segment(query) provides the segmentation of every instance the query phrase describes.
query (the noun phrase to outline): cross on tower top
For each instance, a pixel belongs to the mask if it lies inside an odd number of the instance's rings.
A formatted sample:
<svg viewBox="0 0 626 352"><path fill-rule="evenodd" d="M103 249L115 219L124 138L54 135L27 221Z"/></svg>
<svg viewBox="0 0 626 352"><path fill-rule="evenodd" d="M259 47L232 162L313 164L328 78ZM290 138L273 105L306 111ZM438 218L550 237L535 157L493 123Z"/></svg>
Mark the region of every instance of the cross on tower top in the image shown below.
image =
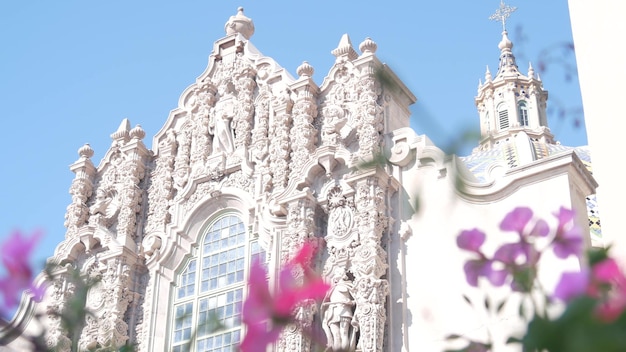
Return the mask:
<svg viewBox="0 0 626 352"><path fill-rule="evenodd" d="M496 11L494 14L489 17L490 20L501 21L503 27L503 31L506 31L506 21L508 17L510 17L511 13L512 13L517 10L517 7L507 5L501 0L500 2L500 6Z"/></svg>

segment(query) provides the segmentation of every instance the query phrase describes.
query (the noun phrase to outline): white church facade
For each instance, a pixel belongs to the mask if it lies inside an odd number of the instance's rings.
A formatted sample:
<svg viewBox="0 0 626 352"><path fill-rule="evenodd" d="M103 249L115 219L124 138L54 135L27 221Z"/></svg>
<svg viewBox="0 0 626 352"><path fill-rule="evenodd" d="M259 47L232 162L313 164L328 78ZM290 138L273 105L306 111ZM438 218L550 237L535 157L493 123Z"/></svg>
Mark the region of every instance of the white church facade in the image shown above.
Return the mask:
<svg viewBox="0 0 626 352"><path fill-rule="evenodd" d="M87 144L79 149L79 158L70 168L76 174L71 186L72 203L68 206L65 222L67 233L51 260L62 264L40 304L27 299L9 327L33 335L47 329L46 342L69 352L73 333L65 330L53 312L63 310L74 289L65 274L70 267L98 280L84 299L90 312L78 339L79 351L103 350L132 344L137 351L235 351L246 331L240 317L249 267L254 260L265 261L272 283L280 267L307 241L317 244L316 269L341 294L325 303L342 305L341 317L351 323L335 329L339 321L325 313L322 306L307 305L298 309L299 324L288 327L269 351L315 351L315 347L301 329L317 329L327 339L359 351L442 351L447 345L444 336L454 333L482 336L487 328L497 333L516 326L516 321L486 321L466 305L460 294L474 295L463 274L464 255L455 244L459 231L479 226L488 232L497 232L498 221L515 206L531 206L537 214L547 217L562 206L576 210L578 223L583 226L587 245L603 246L593 202L597 185L590 172L589 153L584 147L574 148L559 145L550 131L546 114L548 94L531 66L525 75L519 71L506 30L498 46L501 54L497 73L486 72L475 99L480 122L481 140L469 157L449 155L409 127L410 107L417 100L392 70L376 57L377 44L367 37L355 48L346 34L332 53L337 59L319 87L313 80L313 68L306 61L297 69L297 79L252 45L253 23L241 10L226 23L226 36L215 41L207 69L181 94L179 102L153 140L152 151L144 145L144 130L125 119L112 135L112 145L98 166L92 162L93 151ZM31 349L23 337L13 336L7 348L18 351ZM208 329L206 321L216 317L224 329Z"/></svg>

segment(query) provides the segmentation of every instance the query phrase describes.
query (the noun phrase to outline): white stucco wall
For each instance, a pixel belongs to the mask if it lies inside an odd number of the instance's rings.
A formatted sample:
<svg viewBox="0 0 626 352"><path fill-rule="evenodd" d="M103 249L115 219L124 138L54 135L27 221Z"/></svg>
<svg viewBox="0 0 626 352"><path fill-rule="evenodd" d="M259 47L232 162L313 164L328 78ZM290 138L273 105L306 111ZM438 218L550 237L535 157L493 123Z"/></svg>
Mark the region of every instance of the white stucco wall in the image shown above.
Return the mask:
<svg viewBox="0 0 626 352"><path fill-rule="evenodd" d="M453 194L448 178L437 179L437 168L416 177L425 183L412 191L409 184L405 184L409 193L416 192L427 201L410 222L414 231L406 242L406 268L409 348L424 351L441 351L450 346L443 338L450 334L463 334L485 341L489 330L498 351L519 351L519 345L505 345L506 339L517 331L523 331L523 324L518 318L516 300L519 296L510 294L510 288L506 286L495 290L486 282L481 282L481 288L472 288L466 282L462 266L471 255L457 248L456 237L464 229L479 228L487 233L487 241L483 247L485 254L490 257L500 244L516 241L516 233L504 233L497 228L505 215L517 206L530 206L537 216L549 221L554 226L556 218L552 214L562 206L574 209L584 196L577 195L575 189L584 183L568 168L550 169L556 161L534 164L535 173L541 170L541 181L526 177L519 180L523 185L510 194L492 202L468 202ZM578 259L571 257L566 261L557 260L549 250L542 259L543 269L539 272L542 282L548 290L552 290L564 269L579 267ZM487 315L483 307L485 292L491 297L493 307L504 297L511 296L501 315ZM471 308L462 298L462 293L474 300L476 308ZM586 218L582 216L582 225L587 226ZM509 190L503 189L500 194L508 194ZM591 190L583 186L582 193ZM517 177L509 174L505 179Z"/></svg>
<svg viewBox="0 0 626 352"><path fill-rule="evenodd" d="M626 196L626 191L623 186L620 163L615 157L619 151L616 147L620 146L621 134L626 128L623 103L623 84L626 80L626 52L621 48L626 30L626 2L613 0L569 0L570 15L578 69L588 139L593 165L594 178L598 181L599 187L597 193L603 237L607 244L613 244L613 252L626 266L626 235L621 222L623 216L622 203Z"/></svg>

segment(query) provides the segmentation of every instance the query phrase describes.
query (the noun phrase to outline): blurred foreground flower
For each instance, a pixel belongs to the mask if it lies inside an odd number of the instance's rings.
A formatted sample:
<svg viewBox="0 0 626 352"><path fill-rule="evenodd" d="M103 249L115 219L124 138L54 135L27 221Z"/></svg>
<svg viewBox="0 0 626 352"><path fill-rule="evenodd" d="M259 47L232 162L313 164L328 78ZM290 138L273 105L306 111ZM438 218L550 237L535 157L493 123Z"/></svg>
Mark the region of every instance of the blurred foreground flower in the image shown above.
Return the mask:
<svg viewBox="0 0 626 352"><path fill-rule="evenodd" d="M472 286L477 287L479 277L485 277L493 286L502 286L510 277L510 286L514 291L523 292L530 292L533 288L538 263L544 248L539 249L536 243L538 239L546 238L552 233L551 240L548 245L552 247L556 256L563 259L572 255L577 256L581 255L583 243L580 228L574 224L574 213L570 210L562 208L554 214L558 221L557 228L553 232L546 221L542 219L533 220L534 216L533 211L527 207L518 207L506 214L500 225L502 231L516 232L519 240L509 243L505 243L495 250L493 257L489 258L480 249L486 238L485 233L480 230L476 229L462 231L457 238L457 246L462 249L473 253L479 257L470 259L463 265L467 282Z"/></svg>
<svg viewBox="0 0 626 352"><path fill-rule="evenodd" d="M247 326L247 332L241 344L241 352L266 351L266 346L277 340L282 330L287 324L295 322L294 311L298 305L308 300L320 300L324 298L330 286L308 266L315 250L311 244L305 243L301 250L280 270L277 287L273 296L270 292L267 279L267 272L261 263L257 262L253 263L250 271L248 299L244 302L242 316L243 321ZM301 269L303 273L303 278L299 280L295 275Z"/></svg>
<svg viewBox="0 0 626 352"><path fill-rule="evenodd" d="M616 261L612 258L607 258L591 266L591 270L584 270L577 272L567 272L563 273L556 287L553 297L562 301L569 303L582 296L586 296L597 300L596 315L601 321L609 323L614 321L626 311L626 277L619 267Z"/></svg>
<svg viewBox="0 0 626 352"><path fill-rule="evenodd" d="M501 244L491 257L482 252L480 248L486 240L486 234L477 229L462 231L457 238L457 247L471 253L472 257L466 261L464 267L467 283L477 288L480 276L486 279L494 286L501 286L509 279L511 290L521 295L518 311L519 317L526 321L525 331L516 336L510 336L506 343L521 343L523 351L568 352L622 352L626 350L626 276L616 261L608 255L608 248L594 248L587 251L586 261L581 261L581 270L563 272L552 294L548 294L537 278L540 261L543 255L550 251L559 259L575 256L581 259L584 243L581 229L575 222L575 212L563 207L553 214L556 219L556 226L550 227L547 221L536 218L532 210L526 207L518 207L508 213L500 224L500 230L518 233L517 241ZM493 341L479 342L460 335L449 335L448 340L465 339L468 344L454 351L491 351ZM509 297L492 305L490 298L486 295L484 305L488 312L500 313ZM470 305L474 303L467 297L463 297ZM556 305L565 302L565 307Z"/></svg>
<svg viewBox="0 0 626 352"><path fill-rule="evenodd" d="M41 236L41 232L35 232L30 237L24 236L20 231L14 231L2 244L0 248L0 255L2 263L6 270L6 276L0 279L0 292L3 297L3 301L0 305L0 313L8 311L17 306L21 295L24 290L29 289L34 295L36 300L40 299L43 292L43 288L38 288L33 285L33 271L30 266L29 259L34 248Z"/></svg>

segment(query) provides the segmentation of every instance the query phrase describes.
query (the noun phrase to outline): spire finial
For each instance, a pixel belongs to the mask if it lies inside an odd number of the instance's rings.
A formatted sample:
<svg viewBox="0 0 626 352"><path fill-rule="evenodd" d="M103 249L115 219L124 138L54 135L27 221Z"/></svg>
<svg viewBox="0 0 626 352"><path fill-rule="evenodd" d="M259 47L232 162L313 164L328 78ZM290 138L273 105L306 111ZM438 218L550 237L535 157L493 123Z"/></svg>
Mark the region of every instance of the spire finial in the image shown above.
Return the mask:
<svg viewBox="0 0 626 352"><path fill-rule="evenodd" d="M492 15L488 18L491 20L502 22L503 31L506 31L506 21L508 17L510 17L511 13L512 13L517 10L517 7L507 5L501 0L500 2L500 6L493 15Z"/></svg>
<svg viewBox="0 0 626 352"><path fill-rule="evenodd" d="M535 72L531 62L529 62L528 77L530 78L534 78L534 76Z"/></svg>

